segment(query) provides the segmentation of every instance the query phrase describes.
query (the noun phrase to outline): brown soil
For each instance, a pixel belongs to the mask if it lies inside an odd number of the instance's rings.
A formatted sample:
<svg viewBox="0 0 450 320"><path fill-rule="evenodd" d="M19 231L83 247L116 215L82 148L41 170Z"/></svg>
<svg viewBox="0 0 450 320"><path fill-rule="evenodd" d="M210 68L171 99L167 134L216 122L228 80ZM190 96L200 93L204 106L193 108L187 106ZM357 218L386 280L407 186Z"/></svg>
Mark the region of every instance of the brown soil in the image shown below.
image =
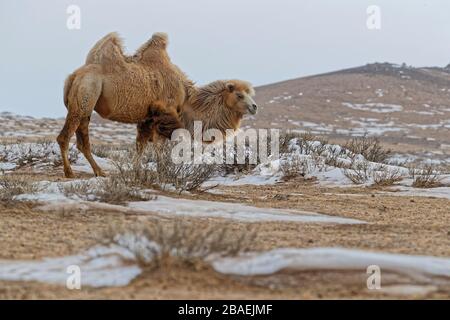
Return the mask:
<svg viewBox="0 0 450 320"><path fill-rule="evenodd" d="M369 223L361 225L339 225L272 222L268 223L257 223L258 235L250 249L256 251L282 247L307 247L334 246L400 253L442 256L450 256L450 201L445 199L418 197L392 196L370 188L324 188L312 182L296 181L269 186L242 186L238 188L220 187L221 194L202 193L191 197L208 200L227 201L251 204L255 206L298 209L363 220ZM164 268L152 269L148 268L128 286L120 288L84 288L72 291L60 286L31 282L10 282L0 281L0 298L7 299L81 298L160 299L260 299L371 298L393 298L406 296L379 291L369 291L366 287L367 274L360 272L284 272L268 277L231 277L216 273L210 267L203 265L195 267L174 264ZM62 212L41 211L37 204L13 204L0 205L0 259L36 259L74 254L99 243L102 236L112 225L133 226L153 223L155 216L121 212L114 210L84 209L66 209ZM450 298L450 290L439 289L428 293L407 298ZM222 219L206 218L202 219L184 218L200 228L210 223L223 223ZM247 224L235 221L232 229L240 233L247 228Z"/></svg>

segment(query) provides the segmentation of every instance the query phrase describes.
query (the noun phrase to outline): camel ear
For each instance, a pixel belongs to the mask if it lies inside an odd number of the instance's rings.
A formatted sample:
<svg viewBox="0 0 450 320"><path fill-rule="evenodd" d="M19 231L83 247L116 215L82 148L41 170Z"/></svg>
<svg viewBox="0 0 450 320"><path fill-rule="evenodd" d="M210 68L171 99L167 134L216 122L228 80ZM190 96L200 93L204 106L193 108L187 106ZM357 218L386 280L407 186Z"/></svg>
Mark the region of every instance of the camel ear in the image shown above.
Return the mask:
<svg viewBox="0 0 450 320"><path fill-rule="evenodd" d="M227 83L226 86L229 92L233 92L235 89L235 85L232 83Z"/></svg>

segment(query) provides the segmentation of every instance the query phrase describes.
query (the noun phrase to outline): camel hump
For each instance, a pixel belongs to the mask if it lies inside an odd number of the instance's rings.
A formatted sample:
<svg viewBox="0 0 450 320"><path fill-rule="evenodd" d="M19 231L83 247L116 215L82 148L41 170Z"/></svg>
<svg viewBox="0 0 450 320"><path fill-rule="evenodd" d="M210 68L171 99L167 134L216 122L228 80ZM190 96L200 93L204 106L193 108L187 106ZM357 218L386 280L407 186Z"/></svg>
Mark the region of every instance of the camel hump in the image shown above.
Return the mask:
<svg viewBox="0 0 450 320"><path fill-rule="evenodd" d="M123 45L122 40L116 32L113 32L108 34L98 41L94 46L89 52L86 59L86 64L116 65L125 63L126 59L125 55L123 53Z"/></svg>
<svg viewBox="0 0 450 320"><path fill-rule="evenodd" d="M137 50L134 56L138 61L143 62L150 57L157 57L163 54L163 56L167 55L166 50L168 43L168 34L161 32L157 32L152 35L152 37Z"/></svg>
<svg viewBox="0 0 450 320"><path fill-rule="evenodd" d="M161 32L157 32L153 34L151 39L150 40L151 44L156 47L160 47L162 49L166 49L168 44L168 37L167 33Z"/></svg>

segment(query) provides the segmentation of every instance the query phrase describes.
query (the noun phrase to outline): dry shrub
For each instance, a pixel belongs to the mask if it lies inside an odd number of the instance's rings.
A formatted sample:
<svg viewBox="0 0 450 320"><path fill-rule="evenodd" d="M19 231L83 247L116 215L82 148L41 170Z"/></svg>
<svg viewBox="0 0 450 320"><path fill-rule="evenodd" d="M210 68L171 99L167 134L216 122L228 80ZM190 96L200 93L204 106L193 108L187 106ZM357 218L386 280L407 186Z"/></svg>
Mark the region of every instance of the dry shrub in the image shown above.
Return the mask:
<svg viewBox="0 0 450 320"><path fill-rule="evenodd" d="M279 154L283 154L291 152L291 141L295 139L297 140L296 142L300 141L302 138L302 134L297 132L295 132L287 131L280 135L279 140Z"/></svg>
<svg viewBox="0 0 450 320"><path fill-rule="evenodd" d="M292 131L289 130L284 133L280 135L279 142L279 150L280 154L284 154L292 152L292 146L295 145L298 147L298 151L303 154L310 154L313 150L311 143L314 141L320 141L321 139L313 134L309 131L304 132Z"/></svg>
<svg viewBox="0 0 450 320"><path fill-rule="evenodd" d="M378 138L374 137L369 137L365 135L361 137L356 137L351 139L345 144L345 148L352 152L356 155L361 154L367 160L373 162L382 163L386 162L391 154L391 150L383 148L380 143Z"/></svg>
<svg viewBox="0 0 450 320"><path fill-rule="evenodd" d="M180 193L184 191L203 191L201 185L212 177L217 171L217 165L187 163L175 164L172 160L171 153L173 145L170 141L159 144L153 144L146 149L143 155L138 155L133 148L120 152L115 153L112 157L112 163L116 170L110 175L129 188L154 188L163 190L172 187Z"/></svg>
<svg viewBox="0 0 450 320"><path fill-rule="evenodd" d="M30 177L21 175L6 175L2 174L4 175L0 175L0 201L7 202L12 202L14 199L14 197L23 194L33 194L39 192L40 190L39 186L35 183L31 182Z"/></svg>
<svg viewBox="0 0 450 320"><path fill-rule="evenodd" d="M251 223L243 230L235 228L233 223L213 223L202 220L200 228L196 223L179 218L174 220L154 220L144 226L137 226L125 229L121 227L113 226L103 235L103 241L120 245L132 251L141 264L155 268L167 267L172 264L180 264L194 266L198 263L203 263L208 257L225 256L233 256L249 250L257 235L257 229ZM123 241L124 236L133 241Z"/></svg>
<svg viewBox="0 0 450 320"><path fill-rule="evenodd" d="M319 138L309 130L304 132L299 132L298 135L299 139L303 141L318 141Z"/></svg>
<svg viewBox="0 0 450 320"><path fill-rule="evenodd" d="M189 191L201 191L201 185L213 177L218 170L218 166L214 164L195 164L191 162L176 164L172 161L172 155L171 155L173 144L169 142L163 144L155 145L154 152L154 160L156 164L157 178L158 185L164 187L171 184L178 192Z"/></svg>
<svg viewBox="0 0 450 320"><path fill-rule="evenodd" d="M130 150L135 147L130 144L108 145L110 144L94 144L91 146L91 150L93 154L101 158L113 158L117 156L119 154L124 151Z"/></svg>
<svg viewBox="0 0 450 320"><path fill-rule="evenodd" d="M345 176L349 179L355 184L361 184L365 183L369 180L371 171L370 164L368 161L364 160L360 160L358 161L352 160L352 162L349 169L341 169Z"/></svg>
<svg viewBox="0 0 450 320"><path fill-rule="evenodd" d="M349 164L341 159L347 157L347 151L346 149L336 145L329 145L327 151L324 155L324 161L326 165L331 166L338 168L344 168L348 169L349 168Z"/></svg>
<svg viewBox="0 0 450 320"><path fill-rule="evenodd" d="M143 201L152 199L152 197L143 193L138 189L125 184L117 175L113 175L107 178L97 179L96 181L90 180L82 181L75 183L68 183L59 185L61 191L68 197L73 197L74 195L83 200L88 201L97 201L114 204L122 204L129 201Z"/></svg>
<svg viewBox="0 0 450 320"><path fill-rule="evenodd" d="M257 165L261 163L259 157L256 157L256 161L251 161L255 163L250 163L251 154L255 152L251 147L248 140L246 140L244 152L245 156L244 163L240 160L238 164L238 148L236 143L232 144L232 149L226 147L225 140L223 143L223 159L226 160L219 168L222 174L229 174L242 175L250 173L251 171L255 169ZM267 150L270 150L271 138L270 134L267 137ZM226 163L230 157L233 161L233 163Z"/></svg>
<svg viewBox="0 0 450 320"><path fill-rule="evenodd" d="M93 144L91 147L91 153L101 158L106 158L110 157L114 150L114 148L109 145L99 144Z"/></svg>
<svg viewBox="0 0 450 320"><path fill-rule="evenodd" d="M134 149L134 147L114 155L112 159L112 163L116 170L110 175L114 176L126 186L136 188L151 188L155 186L157 182L157 173L151 165L151 160L146 156L139 157Z"/></svg>
<svg viewBox="0 0 450 320"><path fill-rule="evenodd" d="M412 186L418 188L432 188L442 186L442 177L440 172L436 166L432 164L426 164L418 168L414 166L409 167L409 172L413 180Z"/></svg>
<svg viewBox="0 0 450 320"><path fill-rule="evenodd" d="M284 180L288 180L300 177L304 177L311 172L310 165L307 158L298 154L293 154L289 157L280 162L280 169L282 173Z"/></svg>
<svg viewBox="0 0 450 320"><path fill-rule="evenodd" d="M304 132L306 133L301 133L299 136L298 144L300 153L307 155L316 154L320 156L325 150L326 148L325 146L327 142L323 137L319 137L314 135L310 132Z"/></svg>
<svg viewBox="0 0 450 320"><path fill-rule="evenodd" d="M385 166L382 166L375 171L373 173L373 180L375 185L380 186L390 186L402 180L402 176L401 171L397 168L393 169L389 169L389 168Z"/></svg>
<svg viewBox="0 0 450 320"><path fill-rule="evenodd" d="M59 147L56 142L43 139L33 143L26 143L4 144L0 145L0 161L5 162L13 162L20 168L29 165L33 165L38 163L46 165L50 164L56 167L62 165L62 160L60 154ZM69 160L72 164L78 159L79 153L75 146L72 144L68 154Z"/></svg>

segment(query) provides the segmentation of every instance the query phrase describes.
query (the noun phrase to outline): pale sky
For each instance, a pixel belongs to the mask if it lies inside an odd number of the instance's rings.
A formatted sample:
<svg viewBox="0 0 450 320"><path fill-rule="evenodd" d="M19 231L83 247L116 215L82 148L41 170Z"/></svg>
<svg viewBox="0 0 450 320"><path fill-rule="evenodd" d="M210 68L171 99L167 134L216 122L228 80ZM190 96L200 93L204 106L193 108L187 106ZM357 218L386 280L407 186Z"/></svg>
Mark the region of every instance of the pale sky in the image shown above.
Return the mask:
<svg viewBox="0 0 450 320"><path fill-rule="evenodd" d="M235 78L247 80L258 85L361 65L371 62L384 62L405 63L416 66L444 66L450 63L450 0L341 0L228 0L224 1L204 0L94 0L13 0L0 0L0 111L11 111L23 115L60 117L66 114L62 96L63 83L66 76L83 63L87 53L97 40L111 31L118 31L125 40L126 50L130 54L156 31L168 32L170 41L169 53L173 61L195 81L202 84L218 79ZM69 30L66 26L68 6L74 4L81 8L81 30ZM372 4L381 8L381 30L369 30L366 25L367 15L366 10Z"/></svg>

